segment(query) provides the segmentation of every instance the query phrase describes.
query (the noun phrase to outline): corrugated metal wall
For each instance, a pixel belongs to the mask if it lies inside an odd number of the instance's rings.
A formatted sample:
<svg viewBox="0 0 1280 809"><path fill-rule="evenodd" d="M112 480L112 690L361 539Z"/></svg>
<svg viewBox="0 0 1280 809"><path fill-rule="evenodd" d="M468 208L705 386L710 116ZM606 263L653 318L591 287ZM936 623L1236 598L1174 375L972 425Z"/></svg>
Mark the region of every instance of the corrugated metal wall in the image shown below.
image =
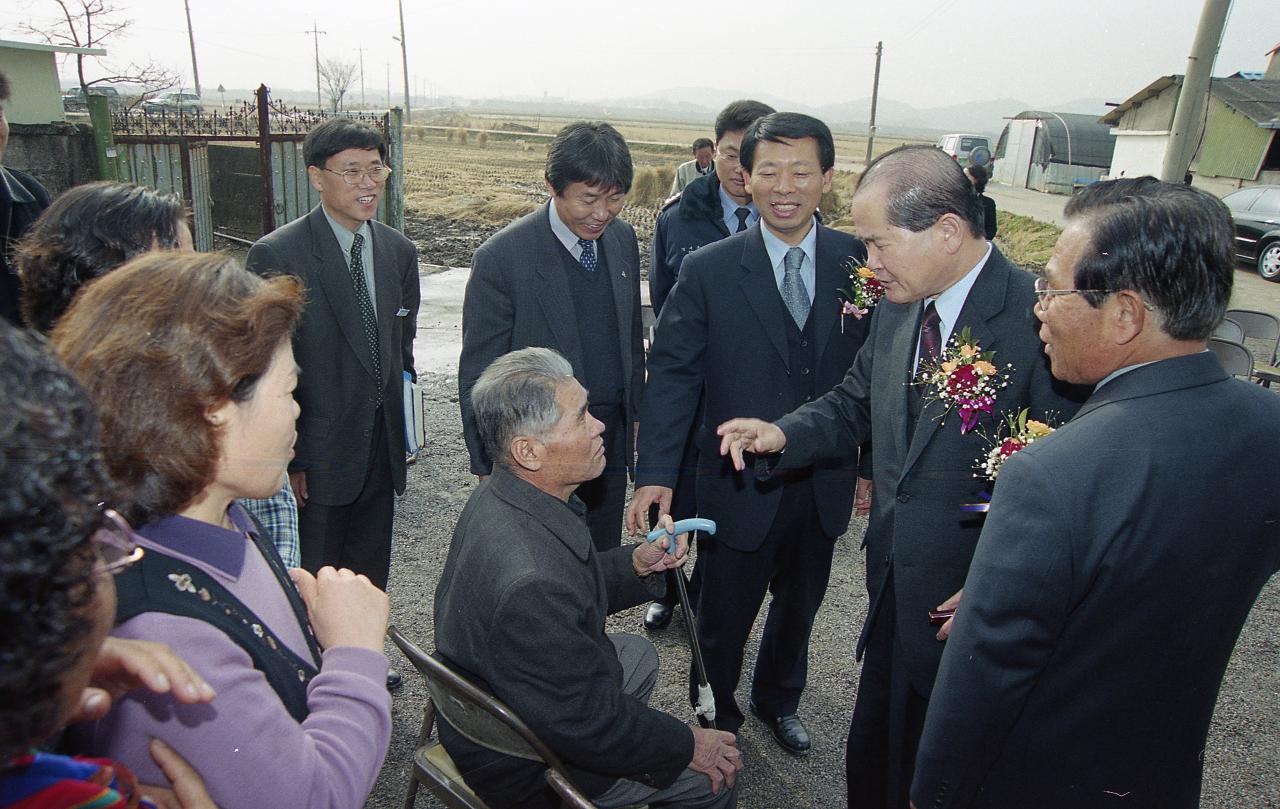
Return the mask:
<svg viewBox="0 0 1280 809"><path fill-rule="evenodd" d="M1206 137L1200 151L1198 163L1195 168L1198 174L1208 176L1228 177L1245 180L1255 180L1275 131L1261 128L1247 117L1233 110L1215 98L1211 98L1207 129L1212 137Z"/></svg>

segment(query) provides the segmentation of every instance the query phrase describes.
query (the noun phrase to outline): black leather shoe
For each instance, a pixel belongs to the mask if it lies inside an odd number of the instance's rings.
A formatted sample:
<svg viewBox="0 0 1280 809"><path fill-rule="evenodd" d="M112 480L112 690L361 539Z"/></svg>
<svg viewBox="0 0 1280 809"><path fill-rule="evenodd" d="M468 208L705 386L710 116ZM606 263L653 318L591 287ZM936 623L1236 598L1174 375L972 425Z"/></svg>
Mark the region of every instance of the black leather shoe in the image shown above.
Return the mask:
<svg viewBox="0 0 1280 809"><path fill-rule="evenodd" d="M797 714L775 717L770 717L763 714L752 700L749 704L752 713L769 727L775 740L786 750L796 756L805 756L810 752L811 744L811 739L807 728Z"/></svg>
<svg viewBox="0 0 1280 809"><path fill-rule="evenodd" d="M646 612L643 622L645 629L652 631L660 630L664 628L671 622L674 609L672 605L670 605L655 601L651 603Z"/></svg>
<svg viewBox="0 0 1280 809"><path fill-rule="evenodd" d="M389 692L394 692L403 686L403 679L401 674L397 671L392 669L388 671L386 679L386 687Z"/></svg>

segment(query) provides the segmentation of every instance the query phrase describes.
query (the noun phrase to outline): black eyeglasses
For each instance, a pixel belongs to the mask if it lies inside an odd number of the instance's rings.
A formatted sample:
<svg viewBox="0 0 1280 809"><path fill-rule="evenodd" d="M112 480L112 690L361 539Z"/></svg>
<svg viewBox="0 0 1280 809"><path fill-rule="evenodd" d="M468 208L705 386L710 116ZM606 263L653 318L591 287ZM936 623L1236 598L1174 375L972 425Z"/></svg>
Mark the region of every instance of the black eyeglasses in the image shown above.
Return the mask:
<svg viewBox="0 0 1280 809"><path fill-rule="evenodd" d="M132 529L119 513L108 507L103 507L104 524L94 532L91 539L99 559L99 570L114 575L124 570L142 558L145 550L132 539Z"/></svg>
<svg viewBox="0 0 1280 809"><path fill-rule="evenodd" d="M341 176L346 184L350 186L357 186L367 177L375 183L380 184L386 181L392 172L392 168L382 165L364 169L352 168L341 171L337 171L326 168L322 170Z"/></svg>

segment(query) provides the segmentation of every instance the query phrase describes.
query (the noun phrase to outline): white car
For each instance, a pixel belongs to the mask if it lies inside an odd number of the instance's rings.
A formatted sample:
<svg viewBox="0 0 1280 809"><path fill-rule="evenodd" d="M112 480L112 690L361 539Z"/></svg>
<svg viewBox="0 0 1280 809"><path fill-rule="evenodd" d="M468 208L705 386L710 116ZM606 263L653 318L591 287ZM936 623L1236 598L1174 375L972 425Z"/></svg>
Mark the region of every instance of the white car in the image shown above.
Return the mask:
<svg viewBox="0 0 1280 809"><path fill-rule="evenodd" d="M161 112L203 114L203 108L200 96L193 93L179 92L164 92L154 98L144 101L143 106L144 111L150 113L157 113Z"/></svg>

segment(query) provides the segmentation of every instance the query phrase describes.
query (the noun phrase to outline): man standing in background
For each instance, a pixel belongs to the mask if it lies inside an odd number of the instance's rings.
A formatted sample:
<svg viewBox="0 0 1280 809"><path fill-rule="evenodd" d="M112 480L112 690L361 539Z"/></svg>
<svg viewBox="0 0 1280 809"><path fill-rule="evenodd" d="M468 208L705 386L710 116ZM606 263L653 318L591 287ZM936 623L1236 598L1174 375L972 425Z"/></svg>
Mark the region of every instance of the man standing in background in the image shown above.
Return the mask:
<svg viewBox="0 0 1280 809"><path fill-rule="evenodd" d="M636 419L645 373L640 311L638 244L633 227L618 218L633 181L633 166L629 149L617 130L603 122L575 122L561 129L548 148L544 179L552 198L537 210L508 225L484 243L474 255L463 302L463 343L459 361L459 405L473 474L489 476L493 460L485 451L470 399L471 390L482 371L501 355L524 347L550 347L568 359L580 384L588 391L591 415L604 424L606 466L602 474L578 488L577 495L587 507L586 518L596 549L604 550L619 546Z"/></svg>
<svg viewBox="0 0 1280 809"><path fill-rule="evenodd" d="M692 146L694 159L683 163L677 167L670 192L671 196L679 193L691 182L698 177L711 173L713 167L713 143L708 139L704 137L695 140Z"/></svg>
<svg viewBox="0 0 1280 809"><path fill-rule="evenodd" d="M50 196L44 187L28 173L4 166L3 161L9 134L8 122L3 108L10 98L11 86L6 75L0 72L0 315L15 325L23 326L19 311L20 288L15 270L10 263L12 248L50 202Z"/></svg>

